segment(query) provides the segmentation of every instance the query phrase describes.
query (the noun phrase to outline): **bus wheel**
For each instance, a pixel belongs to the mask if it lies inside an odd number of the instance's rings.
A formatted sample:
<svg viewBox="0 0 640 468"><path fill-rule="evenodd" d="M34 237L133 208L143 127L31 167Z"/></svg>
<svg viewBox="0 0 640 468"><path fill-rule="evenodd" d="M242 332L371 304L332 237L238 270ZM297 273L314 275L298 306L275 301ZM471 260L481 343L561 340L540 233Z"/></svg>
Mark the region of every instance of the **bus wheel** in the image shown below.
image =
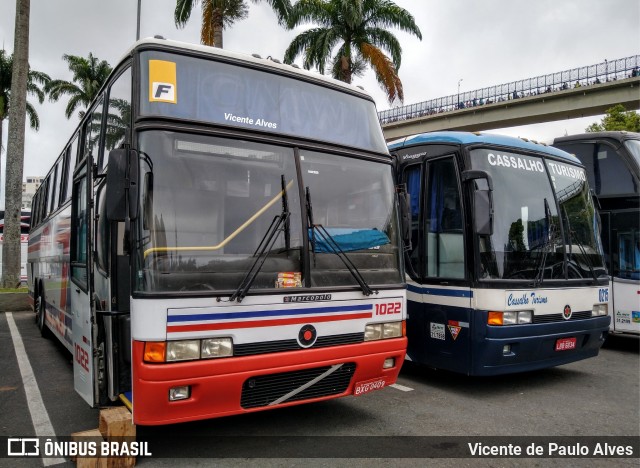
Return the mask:
<svg viewBox="0 0 640 468"><path fill-rule="evenodd" d="M46 325L45 320L45 301L43 293L40 293L37 298L35 306L36 310L36 315L37 325L40 331L42 337L47 338L51 337L51 332Z"/></svg>

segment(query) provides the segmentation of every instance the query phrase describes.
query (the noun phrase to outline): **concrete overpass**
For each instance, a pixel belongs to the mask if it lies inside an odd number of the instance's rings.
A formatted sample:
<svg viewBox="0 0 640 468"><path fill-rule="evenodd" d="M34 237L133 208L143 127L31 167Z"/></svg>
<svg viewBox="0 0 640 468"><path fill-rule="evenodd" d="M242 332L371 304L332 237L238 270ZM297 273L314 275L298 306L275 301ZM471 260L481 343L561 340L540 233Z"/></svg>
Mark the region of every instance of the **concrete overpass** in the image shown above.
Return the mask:
<svg viewBox="0 0 640 468"><path fill-rule="evenodd" d="M633 77L546 93L531 95L515 99L496 102L421 116L417 116L381 124L386 139L391 140L419 133L443 130L454 130L477 131L591 116L604 114L606 110L617 104L623 104L627 110L640 109L640 76Z"/></svg>

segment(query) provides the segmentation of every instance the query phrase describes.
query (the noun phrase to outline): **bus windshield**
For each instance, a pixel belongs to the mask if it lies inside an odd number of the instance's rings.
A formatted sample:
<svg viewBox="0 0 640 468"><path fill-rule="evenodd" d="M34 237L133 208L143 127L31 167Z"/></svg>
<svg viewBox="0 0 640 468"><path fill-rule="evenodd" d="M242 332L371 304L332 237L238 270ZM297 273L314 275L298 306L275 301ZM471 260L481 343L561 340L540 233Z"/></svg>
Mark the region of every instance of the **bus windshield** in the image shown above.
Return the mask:
<svg viewBox="0 0 640 468"><path fill-rule="evenodd" d="M252 289L294 288L305 286L304 264L310 265L312 287L358 284L338 256L317 236L309 259L303 258L303 232L307 227L302 215L300 188L308 186L316 224L321 224L349 257L367 281L373 284L392 281L401 282L396 234L393 229L395 214L391 167L387 164L359 161L331 154L300 151L300 161L303 181L299 181L294 148L246 141L162 131L147 131L140 134L139 147L141 154L141 211L138 222L138 270L135 289L140 292L233 291L238 287L256 259L261 242L272 233L272 223L286 211L286 219L274 233L275 239L252 285Z"/></svg>
<svg viewBox="0 0 640 468"><path fill-rule="evenodd" d="M567 253L567 270L568 278L579 278L598 277L607 275L603 262L603 251L599 236L595 233L600 233L600 222L591 196L584 169L571 165L557 162L547 161L547 166L561 211L560 215L563 223L565 248Z"/></svg>
<svg viewBox="0 0 640 468"><path fill-rule="evenodd" d="M586 182L583 169L559 163L544 163L543 158L495 149L475 149L470 152L473 169L485 170L491 177L493 184L493 234L489 236L479 236L480 279L536 280L574 278L593 278L592 268L597 277L604 273L601 255L601 248L597 243L594 230L598 225ZM550 185L547 170L551 173L554 187ZM560 213L555 203L556 195L560 203ZM568 264L565 264L565 251L567 255Z"/></svg>

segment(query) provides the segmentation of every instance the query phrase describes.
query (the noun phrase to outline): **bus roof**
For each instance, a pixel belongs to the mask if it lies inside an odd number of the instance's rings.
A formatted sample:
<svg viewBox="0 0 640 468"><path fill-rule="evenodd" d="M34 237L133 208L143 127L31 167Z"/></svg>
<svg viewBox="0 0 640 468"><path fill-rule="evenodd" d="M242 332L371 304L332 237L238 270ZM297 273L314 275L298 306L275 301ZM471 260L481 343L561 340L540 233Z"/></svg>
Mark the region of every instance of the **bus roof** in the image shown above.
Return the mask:
<svg viewBox="0 0 640 468"><path fill-rule="evenodd" d="M260 66L262 68L269 68L283 72L291 76L297 76L304 79L309 80L319 81L331 86L344 89L345 91L357 94L364 98L373 101L372 97L363 88L336 80L328 76L302 69L295 66L277 62L270 58L261 58L251 55L203 45L183 42L156 37L152 37L139 40L133 44L122 59L121 62L127 59L136 50L151 46L151 47L166 48L178 51L189 51L207 55L239 61Z"/></svg>
<svg viewBox="0 0 640 468"><path fill-rule="evenodd" d="M598 139L612 139L621 142L628 140L640 140L640 133L621 131L606 131L604 132L591 132L555 138L553 144L580 141L592 141Z"/></svg>
<svg viewBox="0 0 640 468"><path fill-rule="evenodd" d="M478 133L451 131L443 131L418 134L389 142L388 146L390 151L396 150L404 147L426 143L447 143L460 145L483 144L495 145L546 153L566 160L571 162L580 164L580 161L574 156L557 148L538 143L528 139L485 133Z"/></svg>

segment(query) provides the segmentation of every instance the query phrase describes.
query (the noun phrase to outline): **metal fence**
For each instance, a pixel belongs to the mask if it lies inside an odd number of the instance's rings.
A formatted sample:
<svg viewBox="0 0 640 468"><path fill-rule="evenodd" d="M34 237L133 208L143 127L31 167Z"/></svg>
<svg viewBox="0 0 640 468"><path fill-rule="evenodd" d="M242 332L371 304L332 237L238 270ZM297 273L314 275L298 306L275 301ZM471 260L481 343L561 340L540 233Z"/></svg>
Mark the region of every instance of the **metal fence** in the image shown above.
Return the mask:
<svg viewBox="0 0 640 468"><path fill-rule="evenodd" d="M465 108L481 106L541 94L559 92L567 89L595 85L605 82L618 80L636 76L640 76L640 55L610 61L606 60L601 63L536 77L461 93L378 112L379 121L384 124L452 111Z"/></svg>

